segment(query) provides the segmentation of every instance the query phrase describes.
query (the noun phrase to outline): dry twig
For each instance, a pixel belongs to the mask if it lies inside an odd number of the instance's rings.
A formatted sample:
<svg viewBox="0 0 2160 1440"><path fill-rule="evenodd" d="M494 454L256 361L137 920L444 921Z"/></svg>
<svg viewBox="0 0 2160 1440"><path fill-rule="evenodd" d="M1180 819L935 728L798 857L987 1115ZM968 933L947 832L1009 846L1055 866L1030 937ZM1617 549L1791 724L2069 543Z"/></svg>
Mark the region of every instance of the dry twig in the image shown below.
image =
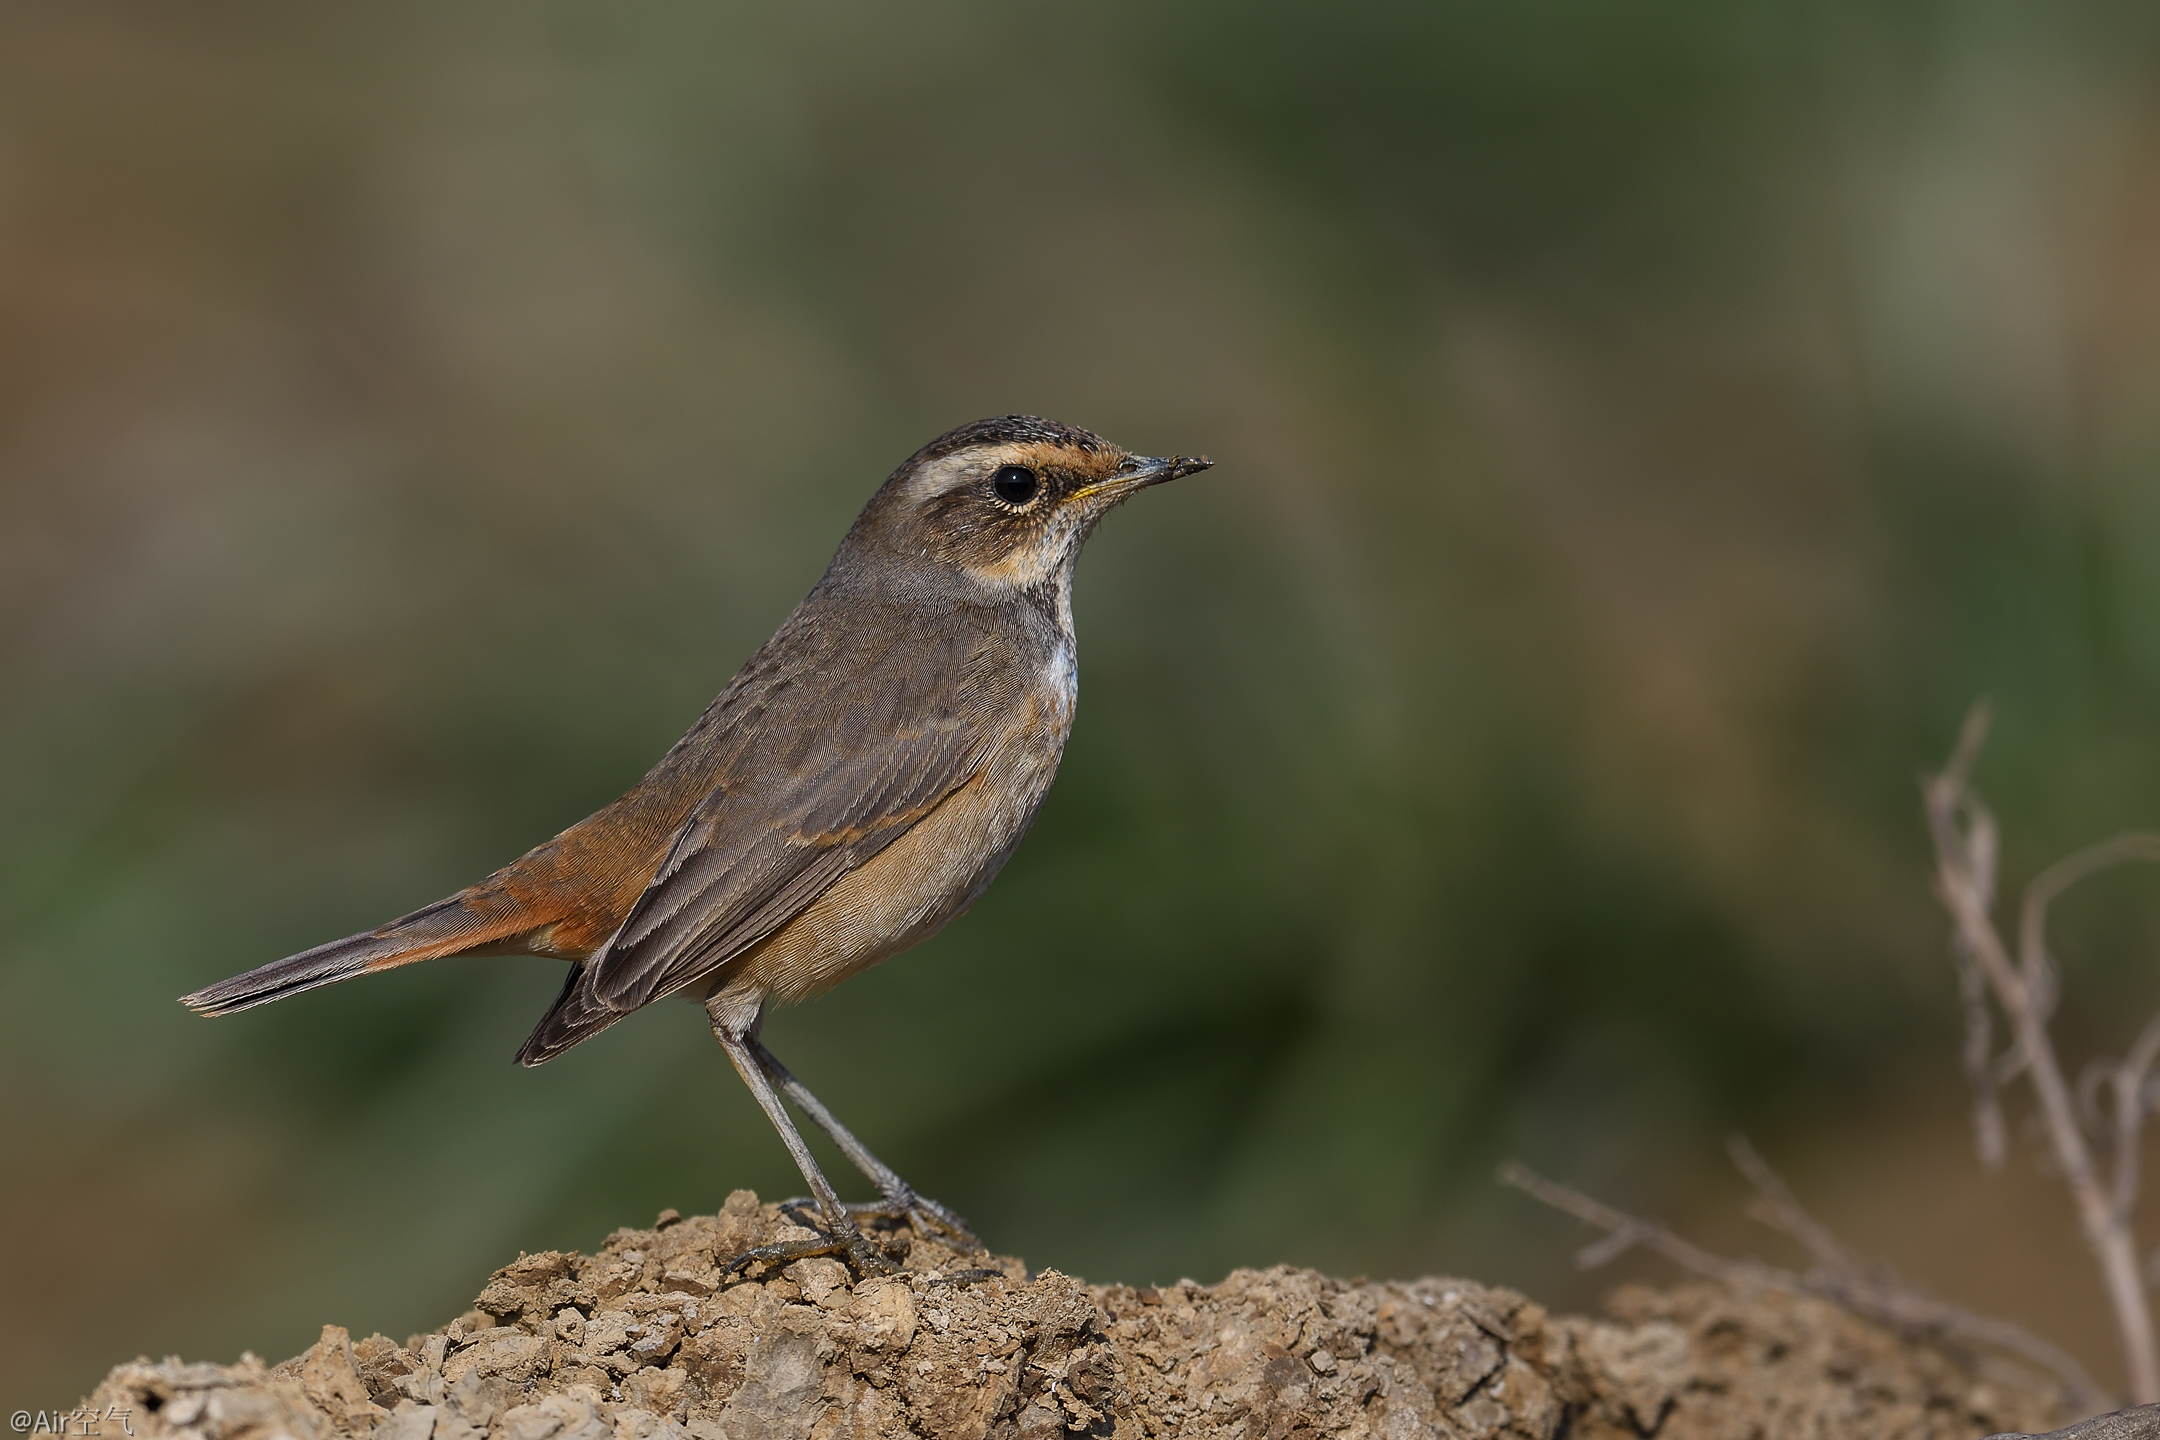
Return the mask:
<svg viewBox="0 0 2160 1440"><path fill-rule="evenodd" d="M1993 922L2000 850L1998 826L1969 781L1989 724L1984 704L1970 711L1947 765L1921 782L1936 859L1936 891L1950 915L1966 1032L1962 1060L1973 1091L1975 1143L1984 1165L2000 1167L2008 1149L2000 1092L2020 1076L2030 1081L2057 1167L2072 1192L2086 1240L2097 1258L2117 1322L2133 1404L2160 1403L2160 1358L2132 1225L2144 1124L2160 1107L2160 1015L2148 1022L2123 1059L2090 1065L2072 1090L2047 1028L2057 1000L2060 978L2045 935L2049 907L2065 890L2095 873L2131 861L2160 861L2160 833L2128 833L2071 854L2031 881L2021 902L2015 957ZM2021 1328L1941 1301L1851 1252L1803 1209L1780 1178L1744 1140L1735 1138L1729 1150L1758 1193L1750 1213L1800 1242L1814 1262L1804 1276L1756 1261L1724 1259L1683 1240L1661 1224L1630 1216L1513 1164L1502 1167L1501 1180L1608 1232L1576 1257L1585 1269L1605 1263L1637 1244L1650 1248L1692 1272L1729 1282L1821 1296L1909 1334L1982 1343L2038 1363L2059 1377L2073 1405L2106 1409L2106 1397L2069 1355ZM1994 1036L1998 1013L2010 1029L2009 1045L1997 1055ZM2160 1284L2160 1254L2154 1255L2153 1280Z"/></svg>
<svg viewBox="0 0 2160 1440"><path fill-rule="evenodd" d="M2141 1404L2160 1401L2160 1362L2131 1220L2138 1187L2138 1154L2144 1119L2153 1110L2146 1080L2160 1054L2160 1017L2148 1024L2124 1061L2094 1067L2081 1099L2067 1081L2047 1028L2059 982L2045 932L2048 907L2065 889L2098 871L2133 860L2160 860L2160 834L2126 834L2075 853L2044 870L2027 888L2021 908L2015 959L1992 921L2000 844L1996 822L1969 782L1987 727L1987 709L1974 706L1945 770L1922 781L1937 863L1935 889L1953 919L1953 951L1959 964L1967 1016L1966 1071L1974 1086L1977 1139L1983 1162L1999 1166L2005 1149L1998 1090L2020 1074L2032 1084L2058 1168L2072 1193L2084 1234L2101 1268L2123 1347L2132 1400ZM1993 1059L1991 998L2010 1028L2010 1046L2002 1056ZM2080 1110L2091 1116L2112 1168L2104 1177ZM2105 1090L2110 1112L2102 1116L2095 1096Z"/></svg>
<svg viewBox="0 0 2160 1440"><path fill-rule="evenodd" d="M1728 1259L1693 1245L1659 1222L1632 1216L1511 1162L1500 1167L1500 1181L1606 1232L1608 1237L1578 1252L1577 1264L1586 1269L1603 1265L1637 1244L1654 1251L1685 1270L1741 1288L1759 1287L1826 1299L1911 1337L1986 1345L2039 1365L2058 1378L2068 1404L2088 1414L2113 1408L2113 1402L2069 1354L2018 1326L1944 1302L1903 1281L1884 1267L1862 1262L1801 1208L1784 1183L1745 1141L1736 1137L1731 1146L1734 1160L1757 1188L1760 1218L1798 1239L1816 1261L1805 1276L1752 1258Z"/></svg>

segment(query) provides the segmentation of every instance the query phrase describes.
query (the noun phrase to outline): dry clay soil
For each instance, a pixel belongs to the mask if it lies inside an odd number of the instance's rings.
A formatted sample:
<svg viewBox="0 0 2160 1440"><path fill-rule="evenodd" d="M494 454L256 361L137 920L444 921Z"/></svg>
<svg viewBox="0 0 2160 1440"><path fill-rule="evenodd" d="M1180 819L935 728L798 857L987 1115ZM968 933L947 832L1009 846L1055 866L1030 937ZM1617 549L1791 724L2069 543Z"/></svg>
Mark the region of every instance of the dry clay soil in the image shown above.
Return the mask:
<svg viewBox="0 0 2160 1440"><path fill-rule="evenodd" d="M2042 1431L2067 1419L2052 1387L1886 1331L1818 1300L1704 1284L1619 1291L1607 1319L1553 1316L1517 1293L1454 1279L1352 1285L1291 1267L1236 1272L1216 1286L1106 1287L916 1240L899 1275L857 1281L834 1259L804 1259L760 1278L724 1278L721 1266L750 1246L811 1234L743 1190L713 1216L662 1215L653 1229L617 1231L597 1254L525 1254L495 1274L466 1315L402 1343L327 1326L314 1348L278 1366L137 1362L118 1366L86 1403L105 1419L98 1433L164 1440L868 1440L872 1437L1215 1437L1260 1440L1414 1436L1696 1440L1795 1437L1854 1440L1966 1440L2000 1431Z"/></svg>

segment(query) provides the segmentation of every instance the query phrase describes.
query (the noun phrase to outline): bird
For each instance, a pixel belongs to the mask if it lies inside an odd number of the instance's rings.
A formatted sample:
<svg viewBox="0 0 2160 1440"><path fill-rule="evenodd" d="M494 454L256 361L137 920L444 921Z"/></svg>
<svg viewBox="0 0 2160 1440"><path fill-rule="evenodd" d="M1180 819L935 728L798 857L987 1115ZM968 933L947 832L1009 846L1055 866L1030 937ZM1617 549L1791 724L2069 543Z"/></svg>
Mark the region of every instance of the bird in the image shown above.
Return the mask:
<svg viewBox="0 0 2160 1440"><path fill-rule="evenodd" d="M180 997L197 1014L223 1016L354 977L445 956L532 955L570 962L563 988L515 1057L536 1067L664 996L702 1001L713 1034L804 1175L825 1233L746 1250L728 1268L837 1254L866 1275L895 1268L857 1219L885 1215L979 1251L980 1243L955 1212L915 1191L866 1147L773 1055L760 1036L769 1007L810 998L936 933L981 896L1028 830L1054 779L1074 719L1078 680L1071 589L1081 548L1108 512L1143 489L1211 468L1208 457L1134 455L1089 431L1035 416L1006 415L959 426L918 449L877 488L808 595L652 769L621 797L460 892L375 928L286 957ZM784 1102L792 1102L879 1190L879 1201L846 1205L814 1159Z"/></svg>

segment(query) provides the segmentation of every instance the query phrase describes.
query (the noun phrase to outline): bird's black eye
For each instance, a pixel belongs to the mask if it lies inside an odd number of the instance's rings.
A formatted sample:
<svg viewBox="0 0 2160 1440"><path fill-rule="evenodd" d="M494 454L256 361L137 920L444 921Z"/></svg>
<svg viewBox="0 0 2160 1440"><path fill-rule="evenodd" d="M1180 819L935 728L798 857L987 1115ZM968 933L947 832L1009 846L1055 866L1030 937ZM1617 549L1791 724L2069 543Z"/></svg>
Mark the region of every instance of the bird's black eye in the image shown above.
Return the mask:
<svg viewBox="0 0 2160 1440"><path fill-rule="evenodd" d="M992 487L1000 499L1014 506L1025 505L1035 497L1039 488L1039 478L1034 470L1020 465L1000 466L992 478Z"/></svg>

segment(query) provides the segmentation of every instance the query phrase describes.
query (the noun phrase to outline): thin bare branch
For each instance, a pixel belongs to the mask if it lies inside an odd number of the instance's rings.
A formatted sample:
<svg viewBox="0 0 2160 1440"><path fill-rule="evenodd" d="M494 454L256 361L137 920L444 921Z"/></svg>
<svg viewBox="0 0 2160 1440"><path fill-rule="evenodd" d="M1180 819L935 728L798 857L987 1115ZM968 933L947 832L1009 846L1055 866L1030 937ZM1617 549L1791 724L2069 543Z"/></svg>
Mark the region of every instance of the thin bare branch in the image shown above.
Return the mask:
<svg viewBox="0 0 2160 1440"><path fill-rule="evenodd" d="M2026 890L2021 927L2021 954L2015 961L1991 920L1999 850L1996 824L1968 782L1986 722L1984 708L1976 705L1943 772L1923 780L1927 817L1937 856L1936 891L1951 916L1961 952L1980 973L2012 1029L2013 1051L1994 1070L1999 1083L2006 1062L2023 1071L2033 1087L2056 1164L2072 1195L2087 1242L2096 1254L2116 1319L2134 1403L2160 1402L2160 1353L2156 1353L2151 1312L2126 1209L2118 1203L2124 1167L2138 1136L2133 1122L2116 1153L2115 1185L2104 1183L2046 1026L2056 987L2045 941L2046 907L2063 888L2100 868L2130 859L2160 858L2160 837L2128 836L2082 851L2046 871ZM2117 1108L2119 1123L2142 1116L2141 1091Z"/></svg>
<svg viewBox="0 0 2160 1440"><path fill-rule="evenodd" d="M2114 1402L2068 1353L2017 1326L1950 1305L1909 1286L1820 1273L1806 1277L1751 1259L1727 1259L1681 1239L1661 1223L1629 1215L1511 1161L1500 1167L1499 1180L1604 1231L1621 1245L1602 1243L1580 1253L1610 1260L1637 1243L1658 1253L1689 1272L1740 1287L1759 1287L1824 1299L1913 1337L1982 1344L2026 1360L2053 1374L2063 1387L2065 1402L2087 1414L2113 1408ZM1849 1255L1840 1243L1829 1237L1830 1250ZM1772 1184L1791 1201L1781 1182L1771 1173Z"/></svg>
<svg viewBox="0 0 2160 1440"><path fill-rule="evenodd" d="M1770 1268L1753 1261L1729 1261L1680 1238L1661 1223L1630 1216L1571 1188L1549 1180L1511 1160L1500 1167L1499 1180L1608 1233L1612 1241L1625 1241L1618 1245L1603 1243L1585 1248L1577 1257L1580 1268L1596 1269L1638 1244L1652 1250L1691 1272L1736 1284L1769 1283Z"/></svg>
<svg viewBox="0 0 2160 1440"><path fill-rule="evenodd" d="M1961 725L1960 732L1952 753L1942 772L1935 780L1961 792L1969 789L1969 780L1991 726L1992 712L1990 703L1982 698L1972 705Z"/></svg>
<svg viewBox="0 0 2160 1440"><path fill-rule="evenodd" d="M2045 925L2050 904L2070 887L2108 868L2137 861L2160 862L2160 833L2128 832L2073 853L2046 869L2028 885L2021 907L2018 960L2031 1003L2043 1023L2053 1014L2060 986L2058 967L2046 942Z"/></svg>
<svg viewBox="0 0 2160 1440"><path fill-rule="evenodd" d="M2128 832L2077 851L2048 867L2027 886L2021 909L2019 935L2019 962L2031 986L2039 975L2052 973L2052 960L2046 944L2045 927L2048 908L2057 896L2080 881L2113 866L2140 861L2160 862L2160 834L2149 832Z"/></svg>
<svg viewBox="0 0 2160 1440"><path fill-rule="evenodd" d="M1972 1099L1972 1119L1976 1149L1984 1167L2000 1171L2007 1157L2007 1129L2000 1101L2000 1089L2003 1082L1994 1053L1993 1024L1986 979L1965 945L1953 934L1952 950L1959 979L1960 1000L1965 1022L1965 1037L1961 1057Z"/></svg>
<svg viewBox="0 0 2160 1440"><path fill-rule="evenodd" d="M2160 1357L2131 1221L2139 1186L2139 1149L2144 1123L2160 1106L2160 1015L2150 1021L2121 1061L2096 1065L2070 1085L2047 1028L2060 984L2045 932L2050 904L2076 882L2117 864L2160 860L2160 833L2131 833L2082 850L2045 869L2024 891L2015 954L1994 922L2001 849L1999 825L1970 783L1989 724L1987 706L1972 708L1943 771L1922 778L1926 817L1936 856L1935 888L1952 921L1951 948L1958 970L1965 1029L1962 1062L1973 1093L1974 1136L1984 1164L1998 1168L2008 1148L2000 1091L2021 1076L2030 1083L2039 1106L2034 1122L2049 1144L2041 1159L2069 1188L2087 1241L2096 1255L2118 1326L2133 1403L2160 1402ZM1805 1276L1750 1260L1728 1260L1693 1245L1656 1222L1628 1215L1510 1163L1501 1180L1604 1231L1605 1238L1581 1251L1577 1263L1597 1266L1640 1244L1699 1275L1820 1296L1909 1333L1978 1342L2041 1364L2059 1377L2078 1405L2098 1407L2106 1397L2064 1352L2017 1327L1940 1301L1852 1252L1801 1207L1783 1180L1738 1136L1728 1148L1759 1194L1752 1211L1799 1242L1814 1260ZM1996 1012L2009 1026L2008 1045L1995 1052ZM2105 1175L2095 1147L2108 1156Z"/></svg>
<svg viewBox="0 0 2160 1440"><path fill-rule="evenodd" d="M1822 1268L1838 1274L1863 1275L1871 1268L1803 1209L1784 1182L1743 1135L1735 1133L1726 1140L1729 1158L1757 1190L1765 1221L1798 1241Z"/></svg>
<svg viewBox="0 0 2160 1440"><path fill-rule="evenodd" d="M2152 1068L2160 1058L2160 1014L2149 1020L2123 1061L2113 1071L2109 1079L2114 1092L2114 1166L2112 1196L2117 1223L2127 1230L2132 1218L2139 1187L2140 1144L2143 1124L2149 1108L2147 1081Z"/></svg>

